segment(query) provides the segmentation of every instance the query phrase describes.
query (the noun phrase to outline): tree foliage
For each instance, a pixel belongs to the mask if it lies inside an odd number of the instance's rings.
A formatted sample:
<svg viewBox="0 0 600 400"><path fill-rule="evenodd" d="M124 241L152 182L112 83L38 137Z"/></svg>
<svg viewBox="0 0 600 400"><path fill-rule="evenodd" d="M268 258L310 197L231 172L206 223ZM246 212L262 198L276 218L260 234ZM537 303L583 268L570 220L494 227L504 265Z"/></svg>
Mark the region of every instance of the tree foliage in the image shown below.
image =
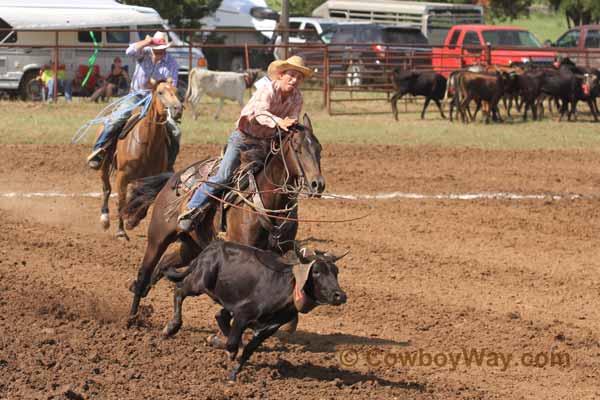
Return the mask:
<svg viewBox="0 0 600 400"><path fill-rule="evenodd" d="M564 13L567 19L567 23L569 27L573 26L596 23L600 22L600 1L596 0L548 0L548 2L553 9Z"/></svg>
<svg viewBox="0 0 600 400"><path fill-rule="evenodd" d="M313 10L325 2L325 0L289 0L290 16L310 16ZM281 13L281 0L267 0L267 4L274 10Z"/></svg>
<svg viewBox="0 0 600 400"><path fill-rule="evenodd" d="M195 27L199 25L198 20L213 12L219 7L221 0L122 0L124 4L143 6L154 8L163 18L168 20L170 25L176 27Z"/></svg>

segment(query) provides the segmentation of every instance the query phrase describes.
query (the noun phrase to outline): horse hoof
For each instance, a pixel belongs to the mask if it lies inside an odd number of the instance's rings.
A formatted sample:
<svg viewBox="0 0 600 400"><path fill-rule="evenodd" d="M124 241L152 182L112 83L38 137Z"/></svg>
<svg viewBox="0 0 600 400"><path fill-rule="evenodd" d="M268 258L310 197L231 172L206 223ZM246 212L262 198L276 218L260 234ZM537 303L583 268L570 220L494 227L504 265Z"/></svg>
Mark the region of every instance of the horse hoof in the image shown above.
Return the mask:
<svg viewBox="0 0 600 400"><path fill-rule="evenodd" d="M100 219L102 227L105 230L107 230L110 226L109 214L107 213L102 213Z"/></svg>
<svg viewBox="0 0 600 400"><path fill-rule="evenodd" d="M121 229L117 231L116 236L116 237L120 239L124 239L128 241L130 240L127 234L124 230Z"/></svg>

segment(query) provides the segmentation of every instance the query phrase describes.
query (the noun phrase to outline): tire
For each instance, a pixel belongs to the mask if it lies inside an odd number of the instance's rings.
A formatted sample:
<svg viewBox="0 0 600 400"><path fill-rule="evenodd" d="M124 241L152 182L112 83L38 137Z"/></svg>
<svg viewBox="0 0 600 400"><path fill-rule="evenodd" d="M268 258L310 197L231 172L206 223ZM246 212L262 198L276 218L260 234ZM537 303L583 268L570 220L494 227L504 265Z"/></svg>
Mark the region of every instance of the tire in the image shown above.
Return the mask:
<svg viewBox="0 0 600 400"><path fill-rule="evenodd" d="M40 86L35 83L36 79L40 72L36 70L28 70L22 77L19 89L19 95L22 100L27 101L31 101L40 100L41 96L37 88Z"/></svg>
<svg viewBox="0 0 600 400"><path fill-rule="evenodd" d="M351 87L356 87L362 85L364 81L363 75L364 73L364 68L361 64L357 63L351 63L346 69L346 76L345 83L346 81L346 86Z"/></svg>

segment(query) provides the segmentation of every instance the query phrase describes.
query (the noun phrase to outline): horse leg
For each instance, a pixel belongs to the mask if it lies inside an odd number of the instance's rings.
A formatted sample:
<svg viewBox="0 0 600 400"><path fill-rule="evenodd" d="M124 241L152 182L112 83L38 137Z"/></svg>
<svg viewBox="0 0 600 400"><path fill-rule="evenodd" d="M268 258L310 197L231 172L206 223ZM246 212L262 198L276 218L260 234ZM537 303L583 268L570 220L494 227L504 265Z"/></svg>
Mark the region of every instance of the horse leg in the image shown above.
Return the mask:
<svg viewBox="0 0 600 400"><path fill-rule="evenodd" d="M116 235L117 238L123 238L129 241L129 238L126 232L125 232L123 219L121 215L122 210L126 203L127 186L129 182L129 179L123 171L118 171L116 179L116 184L118 192L118 211L119 215L118 218L119 222L118 229Z"/></svg>
<svg viewBox="0 0 600 400"><path fill-rule="evenodd" d="M179 241L176 245L171 247L164 255L158 264L153 270L151 276L144 276L142 280L147 286L148 282L150 287L154 286L163 276L163 272L167 270L172 270L186 266L200 253L201 249L194 244L183 241Z"/></svg>
<svg viewBox="0 0 600 400"><path fill-rule="evenodd" d="M109 200L111 192L110 177L110 168L111 164L109 160L105 160L102 165L100 172L103 186L103 198L101 210L101 215L100 219L103 230L107 230L110 226L109 213Z"/></svg>
<svg viewBox="0 0 600 400"><path fill-rule="evenodd" d="M129 289L134 295L130 312L130 321L134 320L138 312L139 303L141 298L146 296L151 286L150 283L150 279L155 268L163 254L174 239L168 236L160 238L162 240L153 240L151 229L149 229L149 239L141 265L138 271L137 279L131 284Z"/></svg>

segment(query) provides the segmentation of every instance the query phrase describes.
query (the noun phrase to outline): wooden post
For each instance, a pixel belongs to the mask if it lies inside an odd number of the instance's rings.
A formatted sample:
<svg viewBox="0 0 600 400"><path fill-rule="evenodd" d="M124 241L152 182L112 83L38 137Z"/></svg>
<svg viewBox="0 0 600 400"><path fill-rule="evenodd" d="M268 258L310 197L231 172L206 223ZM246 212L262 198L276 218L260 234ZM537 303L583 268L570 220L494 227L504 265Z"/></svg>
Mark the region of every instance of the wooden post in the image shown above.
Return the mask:
<svg viewBox="0 0 600 400"><path fill-rule="evenodd" d="M57 101L58 89L58 67L59 47L58 49L59 43L59 32L55 30L55 43L54 52L53 73L54 77L53 78L53 101L55 102Z"/></svg>
<svg viewBox="0 0 600 400"><path fill-rule="evenodd" d="M189 78L192 70L194 66L192 64L193 60L192 53L192 34L191 32L187 34L188 38L188 85L189 83Z"/></svg>
<svg viewBox="0 0 600 400"><path fill-rule="evenodd" d="M331 97L330 76L329 53L329 46L325 43L324 62L324 75L326 76L325 85L324 84L325 90L326 106L329 115L331 115Z"/></svg>
<svg viewBox="0 0 600 400"><path fill-rule="evenodd" d="M246 70L249 70L250 68L249 51L248 47L248 43L246 42L244 46L245 53L245 62Z"/></svg>
<svg viewBox="0 0 600 400"><path fill-rule="evenodd" d="M289 17L289 0L282 0L282 10L279 23L281 29L283 30L282 35L282 40L281 44L286 47L284 47L284 58L286 59L290 56L288 55L289 49Z"/></svg>

